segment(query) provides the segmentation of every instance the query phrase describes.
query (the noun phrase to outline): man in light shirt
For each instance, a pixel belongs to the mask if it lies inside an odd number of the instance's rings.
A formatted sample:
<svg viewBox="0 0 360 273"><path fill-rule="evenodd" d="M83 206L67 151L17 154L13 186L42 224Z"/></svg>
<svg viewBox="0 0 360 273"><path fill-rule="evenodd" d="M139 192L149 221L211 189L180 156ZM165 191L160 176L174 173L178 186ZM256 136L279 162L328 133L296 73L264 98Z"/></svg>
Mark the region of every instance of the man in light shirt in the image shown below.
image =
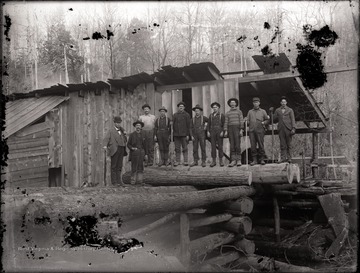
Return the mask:
<svg viewBox="0 0 360 273"><path fill-rule="evenodd" d="M156 118L155 115L150 114L151 107L147 104L144 104L142 107L144 114L139 116L138 120L144 123L144 125L142 129L143 134L144 134L148 149L148 162L145 162L145 166L152 166L154 163L154 132L155 122Z"/></svg>

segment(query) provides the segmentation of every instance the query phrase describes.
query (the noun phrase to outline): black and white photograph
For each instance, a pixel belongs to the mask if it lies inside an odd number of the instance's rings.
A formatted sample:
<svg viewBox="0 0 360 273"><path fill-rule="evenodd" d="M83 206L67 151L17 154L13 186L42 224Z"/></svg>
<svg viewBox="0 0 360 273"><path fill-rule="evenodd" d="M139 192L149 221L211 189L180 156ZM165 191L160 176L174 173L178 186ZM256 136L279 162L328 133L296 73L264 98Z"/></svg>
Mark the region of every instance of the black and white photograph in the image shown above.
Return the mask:
<svg viewBox="0 0 360 273"><path fill-rule="evenodd" d="M4 272L358 272L358 149L359 137L358 112L359 0L329 1L1 1L2 70L1 119L1 264Z"/></svg>

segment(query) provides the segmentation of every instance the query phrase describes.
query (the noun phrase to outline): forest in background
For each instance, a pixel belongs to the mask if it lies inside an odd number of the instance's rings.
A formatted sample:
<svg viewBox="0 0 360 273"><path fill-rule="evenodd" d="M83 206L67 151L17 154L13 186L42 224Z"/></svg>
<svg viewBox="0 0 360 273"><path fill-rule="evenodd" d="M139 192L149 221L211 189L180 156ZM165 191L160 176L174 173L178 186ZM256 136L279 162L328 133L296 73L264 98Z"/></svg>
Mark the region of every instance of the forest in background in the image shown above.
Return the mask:
<svg viewBox="0 0 360 273"><path fill-rule="evenodd" d="M303 25L310 24L314 30L327 25L340 37L334 45L322 50L322 59L325 67L357 64L359 38L358 33L358 1L252 2L162 2L150 3L144 2L140 10L121 2L52 2L5 2L3 15L11 19L11 25L8 36L9 40L4 39L3 50L9 76L4 80L6 94L27 92L57 84L92 82L127 76L143 72L152 73L164 66L170 65L179 67L200 62L212 62L223 72L258 69L251 56L263 54L261 51L267 44L274 54L285 53L294 66L298 54L296 43L305 43ZM327 83L313 93L325 114L331 118L331 125L334 129L333 140L336 154L343 154L356 161L358 149L358 130L357 71L329 74ZM329 155L329 135L320 135L320 155ZM299 136L297 141L310 152L311 136ZM270 28L263 27L265 22L269 24ZM275 33L279 34L273 39Z"/></svg>

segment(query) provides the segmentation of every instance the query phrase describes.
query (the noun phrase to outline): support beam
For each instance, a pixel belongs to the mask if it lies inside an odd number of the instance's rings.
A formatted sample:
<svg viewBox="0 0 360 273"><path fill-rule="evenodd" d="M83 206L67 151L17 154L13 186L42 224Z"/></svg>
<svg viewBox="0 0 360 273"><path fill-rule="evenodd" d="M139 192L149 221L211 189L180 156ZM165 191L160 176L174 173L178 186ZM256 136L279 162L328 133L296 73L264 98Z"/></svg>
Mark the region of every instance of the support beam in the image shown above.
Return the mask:
<svg viewBox="0 0 360 273"><path fill-rule="evenodd" d="M208 66L208 69L211 74L214 78L215 80L219 80L223 78L222 76L215 72L212 68Z"/></svg>
<svg viewBox="0 0 360 273"><path fill-rule="evenodd" d="M317 179L319 175L318 164L318 141L319 137L317 133L313 133L312 136L312 163L311 165L313 177L315 179Z"/></svg>

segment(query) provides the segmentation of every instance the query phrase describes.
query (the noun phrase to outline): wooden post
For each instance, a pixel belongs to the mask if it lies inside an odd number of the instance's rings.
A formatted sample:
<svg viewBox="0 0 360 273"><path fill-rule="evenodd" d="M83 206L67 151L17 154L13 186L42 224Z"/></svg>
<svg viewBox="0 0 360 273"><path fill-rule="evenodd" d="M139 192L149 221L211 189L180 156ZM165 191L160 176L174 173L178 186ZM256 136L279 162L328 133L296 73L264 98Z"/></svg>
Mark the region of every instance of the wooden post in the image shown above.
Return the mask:
<svg viewBox="0 0 360 273"><path fill-rule="evenodd" d="M274 214L274 218L275 226L274 224L276 240L278 242L280 242L280 215L278 202L276 197L273 197L273 204Z"/></svg>
<svg viewBox="0 0 360 273"><path fill-rule="evenodd" d="M189 219L187 214L184 213L180 215L180 253L181 261L185 267L188 267L190 263L190 246L189 227L190 229Z"/></svg>
<svg viewBox="0 0 360 273"><path fill-rule="evenodd" d="M318 162L318 133L314 133L312 134L313 146L312 162L311 166L312 170L313 178L316 179L319 177Z"/></svg>

